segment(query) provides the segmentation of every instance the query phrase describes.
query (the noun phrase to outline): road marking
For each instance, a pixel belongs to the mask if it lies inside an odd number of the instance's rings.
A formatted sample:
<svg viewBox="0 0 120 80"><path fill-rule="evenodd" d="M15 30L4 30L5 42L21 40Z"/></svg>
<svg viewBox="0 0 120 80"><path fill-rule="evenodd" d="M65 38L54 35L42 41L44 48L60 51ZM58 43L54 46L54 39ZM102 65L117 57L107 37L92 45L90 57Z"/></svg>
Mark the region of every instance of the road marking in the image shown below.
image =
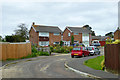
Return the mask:
<svg viewBox="0 0 120 80"><path fill-rule="evenodd" d="M48 65L45 66L40 69L40 71L45 72L45 70L50 66Z"/></svg>

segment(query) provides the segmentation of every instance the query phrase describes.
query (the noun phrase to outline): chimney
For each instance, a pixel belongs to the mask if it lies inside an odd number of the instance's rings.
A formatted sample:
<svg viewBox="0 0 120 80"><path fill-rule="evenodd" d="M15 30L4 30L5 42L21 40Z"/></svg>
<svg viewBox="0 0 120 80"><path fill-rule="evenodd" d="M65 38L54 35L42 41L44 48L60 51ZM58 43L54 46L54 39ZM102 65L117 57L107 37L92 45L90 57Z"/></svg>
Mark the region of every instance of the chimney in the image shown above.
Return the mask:
<svg viewBox="0 0 120 80"><path fill-rule="evenodd" d="M35 23L34 21L32 25L35 25Z"/></svg>

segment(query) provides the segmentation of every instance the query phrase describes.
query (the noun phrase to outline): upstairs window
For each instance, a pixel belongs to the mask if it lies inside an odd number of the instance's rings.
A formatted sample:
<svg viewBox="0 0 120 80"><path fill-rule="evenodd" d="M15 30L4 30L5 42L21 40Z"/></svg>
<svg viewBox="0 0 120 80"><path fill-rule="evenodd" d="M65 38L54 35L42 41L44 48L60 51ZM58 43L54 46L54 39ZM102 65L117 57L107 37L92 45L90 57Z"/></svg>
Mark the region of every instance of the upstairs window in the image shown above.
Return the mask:
<svg viewBox="0 0 120 80"><path fill-rule="evenodd" d="M47 32L39 32L39 36L47 36L48 38L49 34L48 32Z"/></svg>
<svg viewBox="0 0 120 80"><path fill-rule="evenodd" d="M59 35L61 33L54 33L54 35Z"/></svg>
<svg viewBox="0 0 120 80"><path fill-rule="evenodd" d="M71 36L70 32L69 34L68 32L68 36Z"/></svg>
<svg viewBox="0 0 120 80"><path fill-rule="evenodd" d="M79 35L79 33L74 33L74 35Z"/></svg>

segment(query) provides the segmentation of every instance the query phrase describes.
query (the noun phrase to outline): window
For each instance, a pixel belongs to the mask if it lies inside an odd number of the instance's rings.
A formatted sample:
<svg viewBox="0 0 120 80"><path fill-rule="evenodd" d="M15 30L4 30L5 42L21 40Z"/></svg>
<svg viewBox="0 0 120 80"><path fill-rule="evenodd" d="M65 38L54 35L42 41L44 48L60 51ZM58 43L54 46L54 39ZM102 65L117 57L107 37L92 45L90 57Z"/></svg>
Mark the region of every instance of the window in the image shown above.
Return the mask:
<svg viewBox="0 0 120 80"><path fill-rule="evenodd" d="M59 42L55 42L52 44L59 44Z"/></svg>
<svg viewBox="0 0 120 80"><path fill-rule="evenodd" d="M68 33L68 36L70 36L70 33Z"/></svg>
<svg viewBox="0 0 120 80"><path fill-rule="evenodd" d="M79 35L79 33L74 33L74 35Z"/></svg>
<svg viewBox="0 0 120 80"><path fill-rule="evenodd" d="M59 33L54 33L54 35L59 35Z"/></svg>
<svg viewBox="0 0 120 80"><path fill-rule="evenodd" d="M40 44L38 45L43 46L48 46L49 45L49 41L42 41L38 43Z"/></svg>
<svg viewBox="0 0 120 80"><path fill-rule="evenodd" d="M73 48L73 50L81 50L81 48Z"/></svg>
<svg viewBox="0 0 120 80"><path fill-rule="evenodd" d="M49 33L47 32L39 32L39 36L49 36Z"/></svg>

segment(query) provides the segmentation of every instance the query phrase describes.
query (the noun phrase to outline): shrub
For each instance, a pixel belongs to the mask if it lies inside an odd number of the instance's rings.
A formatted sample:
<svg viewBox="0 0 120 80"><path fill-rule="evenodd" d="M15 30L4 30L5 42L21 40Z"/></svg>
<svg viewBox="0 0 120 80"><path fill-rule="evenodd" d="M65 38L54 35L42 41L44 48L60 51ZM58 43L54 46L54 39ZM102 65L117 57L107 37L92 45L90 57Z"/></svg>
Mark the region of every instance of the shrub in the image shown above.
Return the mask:
<svg viewBox="0 0 120 80"><path fill-rule="evenodd" d="M49 56L49 54L50 53L46 52L39 51L38 54L40 56Z"/></svg>
<svg viewBox="0 0 120 80"><path fill-rule="evenodd" d="M120 40L116 39L118 40L116 40L113 42L111 43L114 44L119 44L120 42Z"/></svg>
<svg viewBox="0 0 120 80"><path fill-rule="evenodd" d="M105 60L103 58L103 61L101 63L101 69L104 70L105 68Z"/></svg>
<svg viewBox="0 0 120 80"><path fill-rule="evenodd" d="M61 53L68 53L72 51L73 47L74 46L67 47L69 46L58 46L60 45L53 47L50 48L52 52Z"/></svg>
<svg viewBox="0 0 120 80"><path fill-rule="evenodd" d="M32 46L32 53L37 53L38 52L35 46Z"/></svg>
<svg viewBox="0 0 120 80"><path fill-rule="evenodd" d="M60 41L60 46L63 46L63 41Z"/></svg>
<svg viewBox="0 0 120 80"><path fill-rule="evenodd" d="M50 46L50 52L53 52L53 46Z"/></svg>

